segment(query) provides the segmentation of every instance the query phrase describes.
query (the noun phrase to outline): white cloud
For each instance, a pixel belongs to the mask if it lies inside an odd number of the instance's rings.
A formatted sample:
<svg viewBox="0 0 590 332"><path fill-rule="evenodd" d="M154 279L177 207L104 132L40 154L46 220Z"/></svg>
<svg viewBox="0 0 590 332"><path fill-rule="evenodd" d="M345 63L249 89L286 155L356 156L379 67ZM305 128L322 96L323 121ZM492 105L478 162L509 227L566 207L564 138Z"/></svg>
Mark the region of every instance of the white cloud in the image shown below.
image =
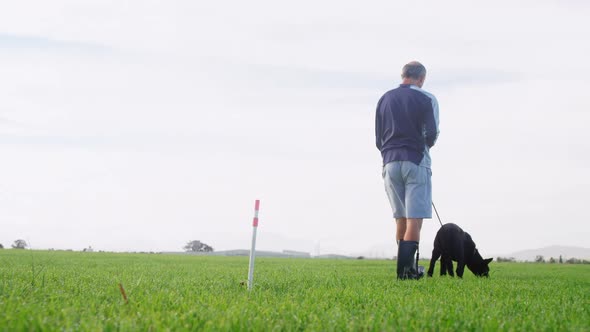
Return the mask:
<svg viewBox="0 0 590 332"><path fill-rule="evenodd" d="M468 1L423 4L315 2L298 2L287 6L270 1L208 3L176 2L31 2L16 3L0 11L0 90L4 92L0 114L1 190L0 203L6 222L0 241L5 245L22 236L39 247L94 247L98 249L177 250L184 242L203 234L215 248L228 247L241 236L248 238L253 199L262 198L263 231L303 241L308 248L322 239L324 247L354 253L392 243L394 230L380 177L380 162L373 138L374 107L381 94L397 84L400 67L411 58L423 61L430 71L425 88L436 94L441 105L442 136L433 151L435 201L445 221L458 222L480 241L483 252L503 253L548 244L584 245L589 232L579 208L588 194L589 177L585 173L589 137L584 125L587 121L588 45L582 42L590 29L586 21L588 6L550 2L496 2L474 8ZM437 221L424 225L422 254L429 252ZM570 230L553 231L556 217L572 223L579 236L572 237ZM270 247L279 245L264 239L260 241Z"/></svg>

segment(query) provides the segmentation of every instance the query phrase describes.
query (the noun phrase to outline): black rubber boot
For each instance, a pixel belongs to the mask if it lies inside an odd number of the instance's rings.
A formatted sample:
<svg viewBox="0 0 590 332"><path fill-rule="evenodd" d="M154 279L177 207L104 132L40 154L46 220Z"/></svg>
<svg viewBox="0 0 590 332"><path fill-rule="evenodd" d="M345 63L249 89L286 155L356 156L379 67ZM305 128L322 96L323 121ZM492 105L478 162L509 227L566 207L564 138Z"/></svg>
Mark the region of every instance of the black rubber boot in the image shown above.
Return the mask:
<svg viewBox="0 0 590 332"><path fill-rule="evenodd" d="M418 242L414 241L400 241L398 248L397 265L397 279L420 279L424 274L418 272L416 262L414 258L418 247Z"/></svg>

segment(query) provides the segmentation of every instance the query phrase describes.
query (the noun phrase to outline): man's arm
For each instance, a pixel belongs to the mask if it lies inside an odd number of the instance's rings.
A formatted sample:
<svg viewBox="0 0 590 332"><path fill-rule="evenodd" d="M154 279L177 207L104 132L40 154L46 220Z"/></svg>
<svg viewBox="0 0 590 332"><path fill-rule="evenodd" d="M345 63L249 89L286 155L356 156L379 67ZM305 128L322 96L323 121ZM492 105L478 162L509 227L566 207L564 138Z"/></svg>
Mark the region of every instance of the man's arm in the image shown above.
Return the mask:
<svg viewBox="0 0 590 332"><path fill-rule="evenodd" d="M431 104L431 110L428 111L425 118L425 135L426 145L430 148L434 145L439 134L439 116L438 103L436 99L433 95L431 98L432 103Z"/></svg>
<svg viewBox="0 0 590 332"><path fill-rule="evenodd" d="M382 143L381 140L382 129L382 125L380 115L380 110L382 99L382 97L377 104L375 120L375 126L376 146L381 152Z"/></svg>

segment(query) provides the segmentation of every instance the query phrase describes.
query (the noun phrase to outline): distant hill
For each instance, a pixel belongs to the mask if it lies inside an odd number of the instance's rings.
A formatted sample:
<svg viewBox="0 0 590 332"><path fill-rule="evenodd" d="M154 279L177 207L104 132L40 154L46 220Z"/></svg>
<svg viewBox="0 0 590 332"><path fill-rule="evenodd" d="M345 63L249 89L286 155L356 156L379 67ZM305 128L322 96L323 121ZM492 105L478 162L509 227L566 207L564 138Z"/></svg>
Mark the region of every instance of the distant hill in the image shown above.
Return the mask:
<svg viewBox="0 0 590 332"><path fill-rule="evenodd" d="M548 247L520 251L507 255L499 255L502 257L513 257L519 261L534 261L535 257L540 255L544 257L546 260L552 257L558 259L560 254L565 261L570 258L574 258L590 260L590 248L575 247L567 246L550 246Z"/></svg>
<svg viewBox="0 0 590 332"><path fill-rule="evenodd" d="M229 250L209 252L163 252L163 254L173 254L192 255L215 256L250 256L250 250L246 249L235 249L233 250ZM256 250L256 257L277 258L311 258L310 253L303 252L290 250L283 250L282 252L266 251Z"/></svg>

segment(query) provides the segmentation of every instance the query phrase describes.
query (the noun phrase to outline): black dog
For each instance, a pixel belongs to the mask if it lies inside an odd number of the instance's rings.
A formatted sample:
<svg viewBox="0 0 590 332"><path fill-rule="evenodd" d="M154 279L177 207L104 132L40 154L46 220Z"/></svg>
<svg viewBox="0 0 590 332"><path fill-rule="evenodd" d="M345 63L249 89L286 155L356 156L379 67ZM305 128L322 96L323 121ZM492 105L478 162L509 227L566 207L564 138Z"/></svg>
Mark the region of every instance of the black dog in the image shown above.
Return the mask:
<svg viewBox="0 0 590 332"><path fill-rule="evenodd" d="M483 276L488 277L489 273L489 269L488 265L494 258L483 259L476 248L475 244L470 235L455 224L449 223L443 225L436 235L429 268L427 275L432 277L436 261L441 257L441 267L440 272L441 276L447 273L454 277L452 260L457 261L457 268L456 272L458 277L462 278L465 266L477 276Z"/></svg>

